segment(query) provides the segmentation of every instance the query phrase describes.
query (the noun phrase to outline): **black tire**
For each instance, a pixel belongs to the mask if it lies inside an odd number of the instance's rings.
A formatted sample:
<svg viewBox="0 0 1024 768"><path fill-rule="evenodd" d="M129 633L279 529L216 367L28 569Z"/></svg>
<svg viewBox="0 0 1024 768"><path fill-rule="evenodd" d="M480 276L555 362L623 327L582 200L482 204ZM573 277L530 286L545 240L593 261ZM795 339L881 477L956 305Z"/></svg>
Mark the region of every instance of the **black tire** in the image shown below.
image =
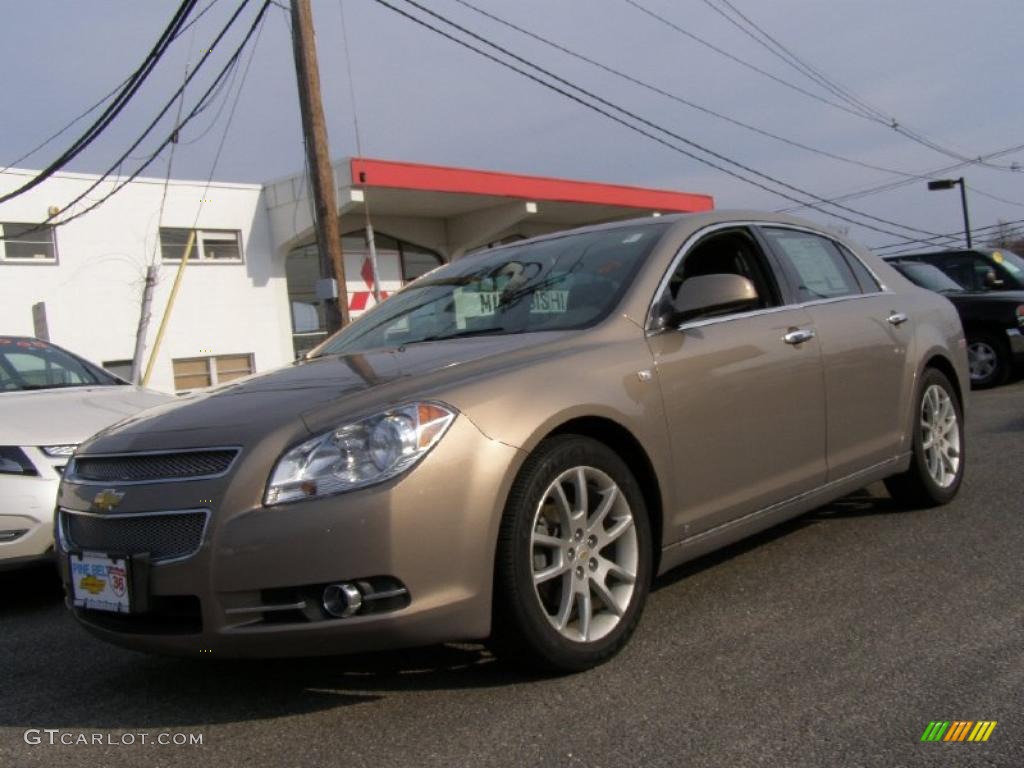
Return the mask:
<svg viewBox="0 0 1024 768"><path fill-rule="evenodd" d="M980 333L969 337L968 342L969 358L972 362L971 367L971 387L978 389L984 389L1002 385L1007 381L1012 368L1008 346L1005 340L996 335L987 333ZM975 366L973 362L975 354L979 352L993 359L994 367L983 376L975 377Z"/></svg>
<svg viewBox="0 0 1024 768"><path fill-rule="evenodd" d="M614 656L627 642L638 624L652 579L653 545L643 495L635 479L622 459L601 442L584 436L562 435L545 440L525 462L511 489L501 524L496 556L494 599L494 624L490 644L498 657L529 671L565 673L581 671L598 665ZM534 571L537 555L532 537L539 520L537 511L548 490L562 474L576 467L592 468L605 475L617 485L632 517L635 539L636 571L632 593L617 622L605 635L589 642L567 638L554 626L534 584ZM569 573L552 580L552 589L565 590L574 577ZM607 498L588 491L588 508L592 513L598 501ZM589 551L600 559L618 544L612 544ZM579 604L574 593L569 605L579 627ZM557 546L550 557L568 557ZM590 557L582 545L574 557ZM587 581L586 591L592 601L596 595ZM606 614L601 621L615 621Z"/></svg>
<svg viewBox="0 0 1024 768"><path fill-rule="evenodd" d="M928 368L923 372L915 401L913 424L913 454L910 467L906 472L886 479L885 485L893 499L903 506L914 508L926 508L946 504L956 496L963 480L966 464L965 439L962 404L956 390L945 374L935 368ZM934 386L940 387L950 399L956 415L959 447L959 463L952 482L944 487L938 483L929 471L925 447L925 431L920 423L925 394Z"/></svg>

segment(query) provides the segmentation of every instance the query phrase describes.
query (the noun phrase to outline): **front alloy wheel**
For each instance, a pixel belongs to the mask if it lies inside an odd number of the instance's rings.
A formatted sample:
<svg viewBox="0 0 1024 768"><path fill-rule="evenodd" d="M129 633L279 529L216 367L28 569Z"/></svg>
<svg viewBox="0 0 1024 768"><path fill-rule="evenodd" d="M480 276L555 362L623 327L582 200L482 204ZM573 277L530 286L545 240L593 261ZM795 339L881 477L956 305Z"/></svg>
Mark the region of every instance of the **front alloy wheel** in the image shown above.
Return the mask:
<svg viewBox="0 0 1024 768"><path fill-rule="evenodd" d="M606 661L625 645L637 624L650 584L653 559L651 535L642 492L625 462L606 445L588 437L563 435L545 440L525 462L512 487L501 524L496 561L492 644L501 657L514 659L528 668L562 672L583 670Z"/></svg>
<svg viewBox="0 0 1024 768"><path fill-rule="evenodd" d="M537 507L531 540L535 594L550 625L570 641L589 642L603 638L618 625L632 599L635 589L639 550L636 528L628 502L617 484L601 470L588 466L578 466L562 472L548 487Z"/></svg>

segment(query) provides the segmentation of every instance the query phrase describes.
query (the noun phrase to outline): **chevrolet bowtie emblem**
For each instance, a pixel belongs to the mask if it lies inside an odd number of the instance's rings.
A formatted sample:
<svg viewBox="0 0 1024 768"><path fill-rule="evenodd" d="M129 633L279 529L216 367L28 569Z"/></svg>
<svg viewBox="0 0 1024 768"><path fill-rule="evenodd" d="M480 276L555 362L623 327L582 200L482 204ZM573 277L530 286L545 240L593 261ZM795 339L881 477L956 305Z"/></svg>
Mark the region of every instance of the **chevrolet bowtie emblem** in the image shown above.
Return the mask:
<svg viewBox="0 0 1024 768"><path fill-rule="evenodd" d="M96 494L92 503L93 508L99 511L109 512L115 508L121 501L124 498L125 494L112 489L105 489Z"/></svg>

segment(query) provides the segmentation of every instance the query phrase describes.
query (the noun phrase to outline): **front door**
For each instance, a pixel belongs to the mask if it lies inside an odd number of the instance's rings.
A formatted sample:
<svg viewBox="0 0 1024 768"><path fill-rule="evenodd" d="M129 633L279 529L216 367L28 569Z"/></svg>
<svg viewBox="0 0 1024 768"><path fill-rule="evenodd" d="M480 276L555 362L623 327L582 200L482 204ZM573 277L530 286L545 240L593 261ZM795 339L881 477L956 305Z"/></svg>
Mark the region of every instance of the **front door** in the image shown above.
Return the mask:
<svg viewBox="0 0 1024 768"><path fill-rule="evenodd" d="M736 313L693 320L679 327L648 336L660 380L676 473L674 479L679 508L666 515L666 532L672 542L714 527L816 487L825 481L825 407L821 356L810 314L805 309L783 305L773 270L747 229L732 228L707 235L685 254L665 290L673 293L690 276L723 273L741 274L753 282L760 298L755 305Z"/></svg>

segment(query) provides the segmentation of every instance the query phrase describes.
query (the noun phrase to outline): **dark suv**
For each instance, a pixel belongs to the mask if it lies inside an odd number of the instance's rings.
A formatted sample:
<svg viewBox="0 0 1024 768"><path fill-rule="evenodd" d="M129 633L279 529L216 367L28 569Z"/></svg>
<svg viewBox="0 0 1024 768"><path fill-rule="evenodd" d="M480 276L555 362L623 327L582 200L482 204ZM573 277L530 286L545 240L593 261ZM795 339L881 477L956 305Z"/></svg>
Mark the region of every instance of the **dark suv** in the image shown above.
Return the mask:
<svg viewBox="0 0 1024 768"><path fill-rule="evenodd" d="M915 284L943 295L953 303L961 318L968 344L968 355L971 385L975 388L991 387L1003 383L1010 374L1014 364L1024 365L1024 291L996 290L967 290L930 263L901 259L890 262L894 267Z"/></svg>
<svg viewBox="0 0 1024 768"><path fill-rule="evenodd" d="M906 254L889 260L895 265L900 262L921 262L933 265L941 270L967 291L1017 291L1024 290L1024 258L1013 252L1005 249L987 249L975 248L968 250L955 250Z"/></svg>

